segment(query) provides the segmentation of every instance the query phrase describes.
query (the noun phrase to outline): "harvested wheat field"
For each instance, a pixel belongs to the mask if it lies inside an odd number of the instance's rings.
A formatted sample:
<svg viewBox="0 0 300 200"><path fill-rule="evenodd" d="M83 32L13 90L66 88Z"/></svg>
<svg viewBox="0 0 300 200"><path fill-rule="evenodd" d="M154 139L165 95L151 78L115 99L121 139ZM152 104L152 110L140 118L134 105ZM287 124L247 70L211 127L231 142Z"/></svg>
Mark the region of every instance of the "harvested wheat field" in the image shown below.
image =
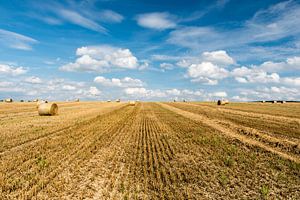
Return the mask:
<svg viewBox="0 0 300 200"><path fill-rule="evenodd" d="M36 107L36 103L0 103L0 199L300 199L300 104L291 104L231 103L221 107L215 104L194 102L188 103L152 103L136 102L134 106L124 102L116 103L84 102L58 103L59 111L56 116L39 116Z"/></svg>

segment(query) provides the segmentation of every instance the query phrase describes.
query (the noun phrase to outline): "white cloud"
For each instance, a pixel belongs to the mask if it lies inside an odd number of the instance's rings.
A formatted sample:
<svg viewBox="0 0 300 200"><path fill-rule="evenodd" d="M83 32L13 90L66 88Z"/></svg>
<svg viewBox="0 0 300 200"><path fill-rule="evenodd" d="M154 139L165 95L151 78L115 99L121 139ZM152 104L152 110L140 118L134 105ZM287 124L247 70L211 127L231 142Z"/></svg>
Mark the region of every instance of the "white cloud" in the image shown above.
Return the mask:
<svg viewBox="0 0 300 200"><path fill-rule="evenodd" d="M105 28L94 21L83 16L75 11L71 10L63 9L58 9L54 11L65 20L69 22L80 26L94 31L101 32L107 32L107 30Z"/></svg>
<svg viewBox="0 0 300 200"><path fill-rule="evenodd" d="M98 76L94 78L94 82L97 83L101 84L105 86L122 87L141 87L145 84L140 80L138 79L134 79L130 77L126 77L122 79L115 78L109 79L106 78L102 76Z"/></svg>
<svg viewBox="0 0 300 200"><path fill-rule="evenodd" d="M228 96L226 92L222 91L217 92L211 93L210 92L209 96L218 97L224 98Z"/></svg>
<svg viewBox="0 0 300 200"><path fill-rule="evenodd" d="M242 99L257 100L298 100L300 97L300 90L296 88L293 88L289 87L289 88L282 86L273 86L269 87L260 87L248 89L240 89L240 93L239 97Z"/></svg>
<svg viewBox="0 0 300 200"><path fill-rule="evenodd" d="M223 79L227 77L229 73L226 69L219 67L209 62L203 62L199 64L193 64L188 67L187 72L188 77L192 78L192 81L197 82L202 82L206 84L215 85L218 83L218 80Z"/></svg>
<svg viewBox="0 0 300 200"><path fill-rule="evenodd" d="M14 85L14 83L12 82L4 81L0 81L0 88L9 87Z"/></svg>
<svg viewBox="0 0 300 200"><path fill-rule="evenodd" d="M170 63L161 63L160 66L161 69L164 70L172 70L174 67L174 65Z"/></svg>
<svg viewBox="0 0 300 200"><path fill-rule="evenodd" d="M72 85L63 85L62 88L64 90L70 90L68 91L76 90L76 87Z"/></svg>
<svg viewBox="0 0 300 200"><path fill-rule="evenodd" d="M27 77L25 80L25 82L29 83L38 84L42 83L42 81L39 77L31 76L32 77Z"/></svg>
<svg viewBox="0 0 300 200"><path fill-rule="evenodd" d="M185 68L190 66L190 65L194 63L190 60L188 59L183 59L179 61L176 63L177 66Z"/></svg>
<svg viewBox="0 0 300 200"><path fill-rule="evenodd" d="M168 55L158 54L154 54L156 55L152 55L151 58L152 60L159 61L169 61L174 60L178 60L182 57Z"/></svg>
<svg viewBox="0 0 300 200"><path fill-rule="evenodd" d="M253 56L254 52L248 51L253 48L254 45L258 46L262 42L270 42L279 40L285 38L290 38L289 43L285 42L281 42L277 44L276 48L267 46L268 45L261 45L258 47L266 51L269 56L280 55L277 50L285 47L284 54L294 54L298 49L294 47L291 48L290 43L295 41L299 40L300 28L299 29L300 19L300 4L295 1L285 1L271 6L267 9L258 11L252 18L246 21L237 28L229 29L211 26L183 26L179 27L175 30L171 31L167 40L169 43L180 46L203 51L209 51L217 49L226 49L230 48L232 52L244 52L244 57ZM266 54L255 54L255 57L264 57Z"/></svg>
<svg viewBox="0 0 300 200"><path fill-rule="evenodd" d="M92 96L99 96L101 93L101 91L97 89L99 88L93 86L89 88L89 94Z"/></svg>
<svg viewBox="0 0 300 200"><path fill-rule="evenodd" d="M128 88L124 89L125 94L131 96L131 97L147 99L152 98L157 98L166 97L166 94L160 90L154 90L143 88L139 88L135 87L137 88Z"/></svg>
<svg viewBox="0 0 300 200"><path fill-rule="evenodd" d="M7 75L16 76L24 74L27 72L27 71L28 70L23 67L16 67L4 64L0 64L0 75Z"/></svg>
<svg viewBox="0 0 300 200"><path fill-rule="evenodd" d="M114 11L110 10L104 10L100 12L99 20L106 21L106 22L119 23L123 21L124 17L120 14Z"/></svg>
<svg viewBox="0 0 300 200"><path fill-rule="evenodd" d="M296 57L287 58L286 61L282 62L277 62L267 61L260 65L259 67L264 70L268 72L272 72L287 71L300 70L300 57L294 56Z"/></svg>
<svg viewBox="0 0 300 200"><path fill-rule="evenodd" d="M280 79L280 77L277 73L273 73L269 74L261 69L255 68L249 68L242 66L244 67L236 68L231 72L231 74L234 78L235 77L236 80L241 83L279 83Z"/></svg>
<svg viewBox="0 0 300 200"><path fill-rule="evenodd" d="M231 99L234 101L243 102L250 101L252 100L246 97L242 97L238 95L235 96L234 95Z"/></svg>
<svg viewBox="0 0 300 200"><path fill-rule="evenodd" d="M180 67L187 68L193 64L198 64L204 62L208 62L219 67L226 67L229 65L236 64L235 60L231 57L229 56L225 50L216 50L218 51L204 52L200 55L202 56L188 56L190 57L184 56L182 57L178 56L177 58L181 59L175 64Z"/></svg>
<svg viewBox="0 0 300 200"><path fill-rule="evenodd" d="M294 86L300 86L300 77L284 77L286 78L282 78L283 85L284 84Z"/></svg>
<svg viewBox="0 0 300 200"><path fill-rule="evenodd" d="M38 41L30 37L13 32L2 29L0 29L0 43L11 48L23 50L32 50L32 45L37 43Z"/></svg>
<svg viewBox="0 0 300 200"><path fill-rule="evenodd" d="M177 89L172 89L170 90L166 90L166 92L168 95L172 95L176 96L181 95L181 91Z"/></svg>
<svg viewBox="0 0 300 200"><path fill-rule="evenodd" d="M152 13L149 13L141 14L136 17L137 21L137 22L140 26L152 29L162 30L174 28L176 27L175 17L172 15L166 12L156 12Z"/></svg>
<svg viewBox="0 0 300 200"><path fill-rule="evenodd" d="M222 50L217 51L207 52L202 53L202 57L204 61L208 61L218 65L228 65L235 64L235 62L233 58L228 55L226 51Z"/></svg>
<svg viewBox="0 0 300 200"><path fill-rule="evenodd" d="M124 49L106 45L100 46L90 46L78 48L75 55L80 56L74 63L69 63L60 67L61 70L66 71L78 71L99 72L104 72L108 71L113 68L136 69L140 66L137 58L133 55L129 49Z"/></svg>
<svg viewBox="0 0 300 200"><path fill-rule="evenodd" d="M132 98L132 97L140 99L149 100L155 99L166 100L172 100L174 99L179 101L184 99L189 101L196 100L212 100L216 98L223 98L228 96L226 92L224 91L211 92L209 93L202 90L196 90L182 89L182 90L174 88L172 89L161 90L157 90L142 88L127 88L123 90L125 94Z"/></svg>
<svg viewBox="0 0 300 200"><path fill-rule="evenodd" d="M222 44L223 43L219 44L216 42L220 42L221 35L215 31L214 30L213 28L207 27L182 27L178 29L171 32L167 41L172 44L181 46L185 47L198 49L201 47L202 50L208 48L211 44L213 47L213 49L223 46Z"/></svg>

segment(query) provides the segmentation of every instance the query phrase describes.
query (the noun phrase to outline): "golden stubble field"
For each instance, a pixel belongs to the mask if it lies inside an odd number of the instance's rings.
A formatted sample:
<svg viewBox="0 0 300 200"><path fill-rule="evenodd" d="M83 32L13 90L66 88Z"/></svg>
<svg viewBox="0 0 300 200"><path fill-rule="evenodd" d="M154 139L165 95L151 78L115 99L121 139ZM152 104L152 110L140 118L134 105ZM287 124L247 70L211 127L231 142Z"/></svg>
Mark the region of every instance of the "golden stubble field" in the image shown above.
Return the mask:
<svg viewBox="0 0 300 200"><path fill-rule="evenodd" d="M0 103L0 199L196 199L300 199L300 104L292 104L232 103L225 106L217 106L211 103L192 102L188 103L140 103L130 107L128 103L75 102L71 103L59 103L59 116L37 116L36 103Z"/></svg>

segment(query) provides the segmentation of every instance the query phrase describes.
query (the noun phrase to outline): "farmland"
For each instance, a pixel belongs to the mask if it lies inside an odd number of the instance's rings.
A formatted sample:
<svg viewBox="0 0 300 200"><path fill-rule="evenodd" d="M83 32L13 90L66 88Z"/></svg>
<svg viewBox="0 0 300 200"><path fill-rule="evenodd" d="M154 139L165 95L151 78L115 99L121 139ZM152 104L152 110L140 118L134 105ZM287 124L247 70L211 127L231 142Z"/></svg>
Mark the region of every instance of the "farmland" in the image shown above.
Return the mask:
<svg viewBox="0 0 300 200"><path fill-rule="evenodd" d="M131 106L127 103L75 102L58 102L59 114L55 116L37 116L36 103L0 103L0 199L134 199L296 199L300 199L300 105L291 103L285 104L233 103L223 106L216 106L215 104L194 102L188 103L141 103Z"/></svg>

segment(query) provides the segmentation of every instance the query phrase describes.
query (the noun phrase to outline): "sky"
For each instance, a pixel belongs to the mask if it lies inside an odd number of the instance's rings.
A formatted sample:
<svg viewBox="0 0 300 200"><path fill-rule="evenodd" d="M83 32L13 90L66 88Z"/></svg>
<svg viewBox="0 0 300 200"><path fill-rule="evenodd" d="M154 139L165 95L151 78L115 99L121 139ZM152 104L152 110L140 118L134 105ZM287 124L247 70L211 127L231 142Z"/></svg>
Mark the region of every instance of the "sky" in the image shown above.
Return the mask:
<svg viewBox="0 0 300 200"><path fill-rule="evenodd" d="M175 100L204 101L227 99L232 101L275 100L300 100L300 1L291 0L287 1L267 0L262 1L244 0L197 0L159 0L63 0L59 1L17 0L0 0L0 99L11 98L18 100L46 99L53 101L73 100L79 98L83 100L113 100L118 98L122 100L165 101Z"/></svg>

